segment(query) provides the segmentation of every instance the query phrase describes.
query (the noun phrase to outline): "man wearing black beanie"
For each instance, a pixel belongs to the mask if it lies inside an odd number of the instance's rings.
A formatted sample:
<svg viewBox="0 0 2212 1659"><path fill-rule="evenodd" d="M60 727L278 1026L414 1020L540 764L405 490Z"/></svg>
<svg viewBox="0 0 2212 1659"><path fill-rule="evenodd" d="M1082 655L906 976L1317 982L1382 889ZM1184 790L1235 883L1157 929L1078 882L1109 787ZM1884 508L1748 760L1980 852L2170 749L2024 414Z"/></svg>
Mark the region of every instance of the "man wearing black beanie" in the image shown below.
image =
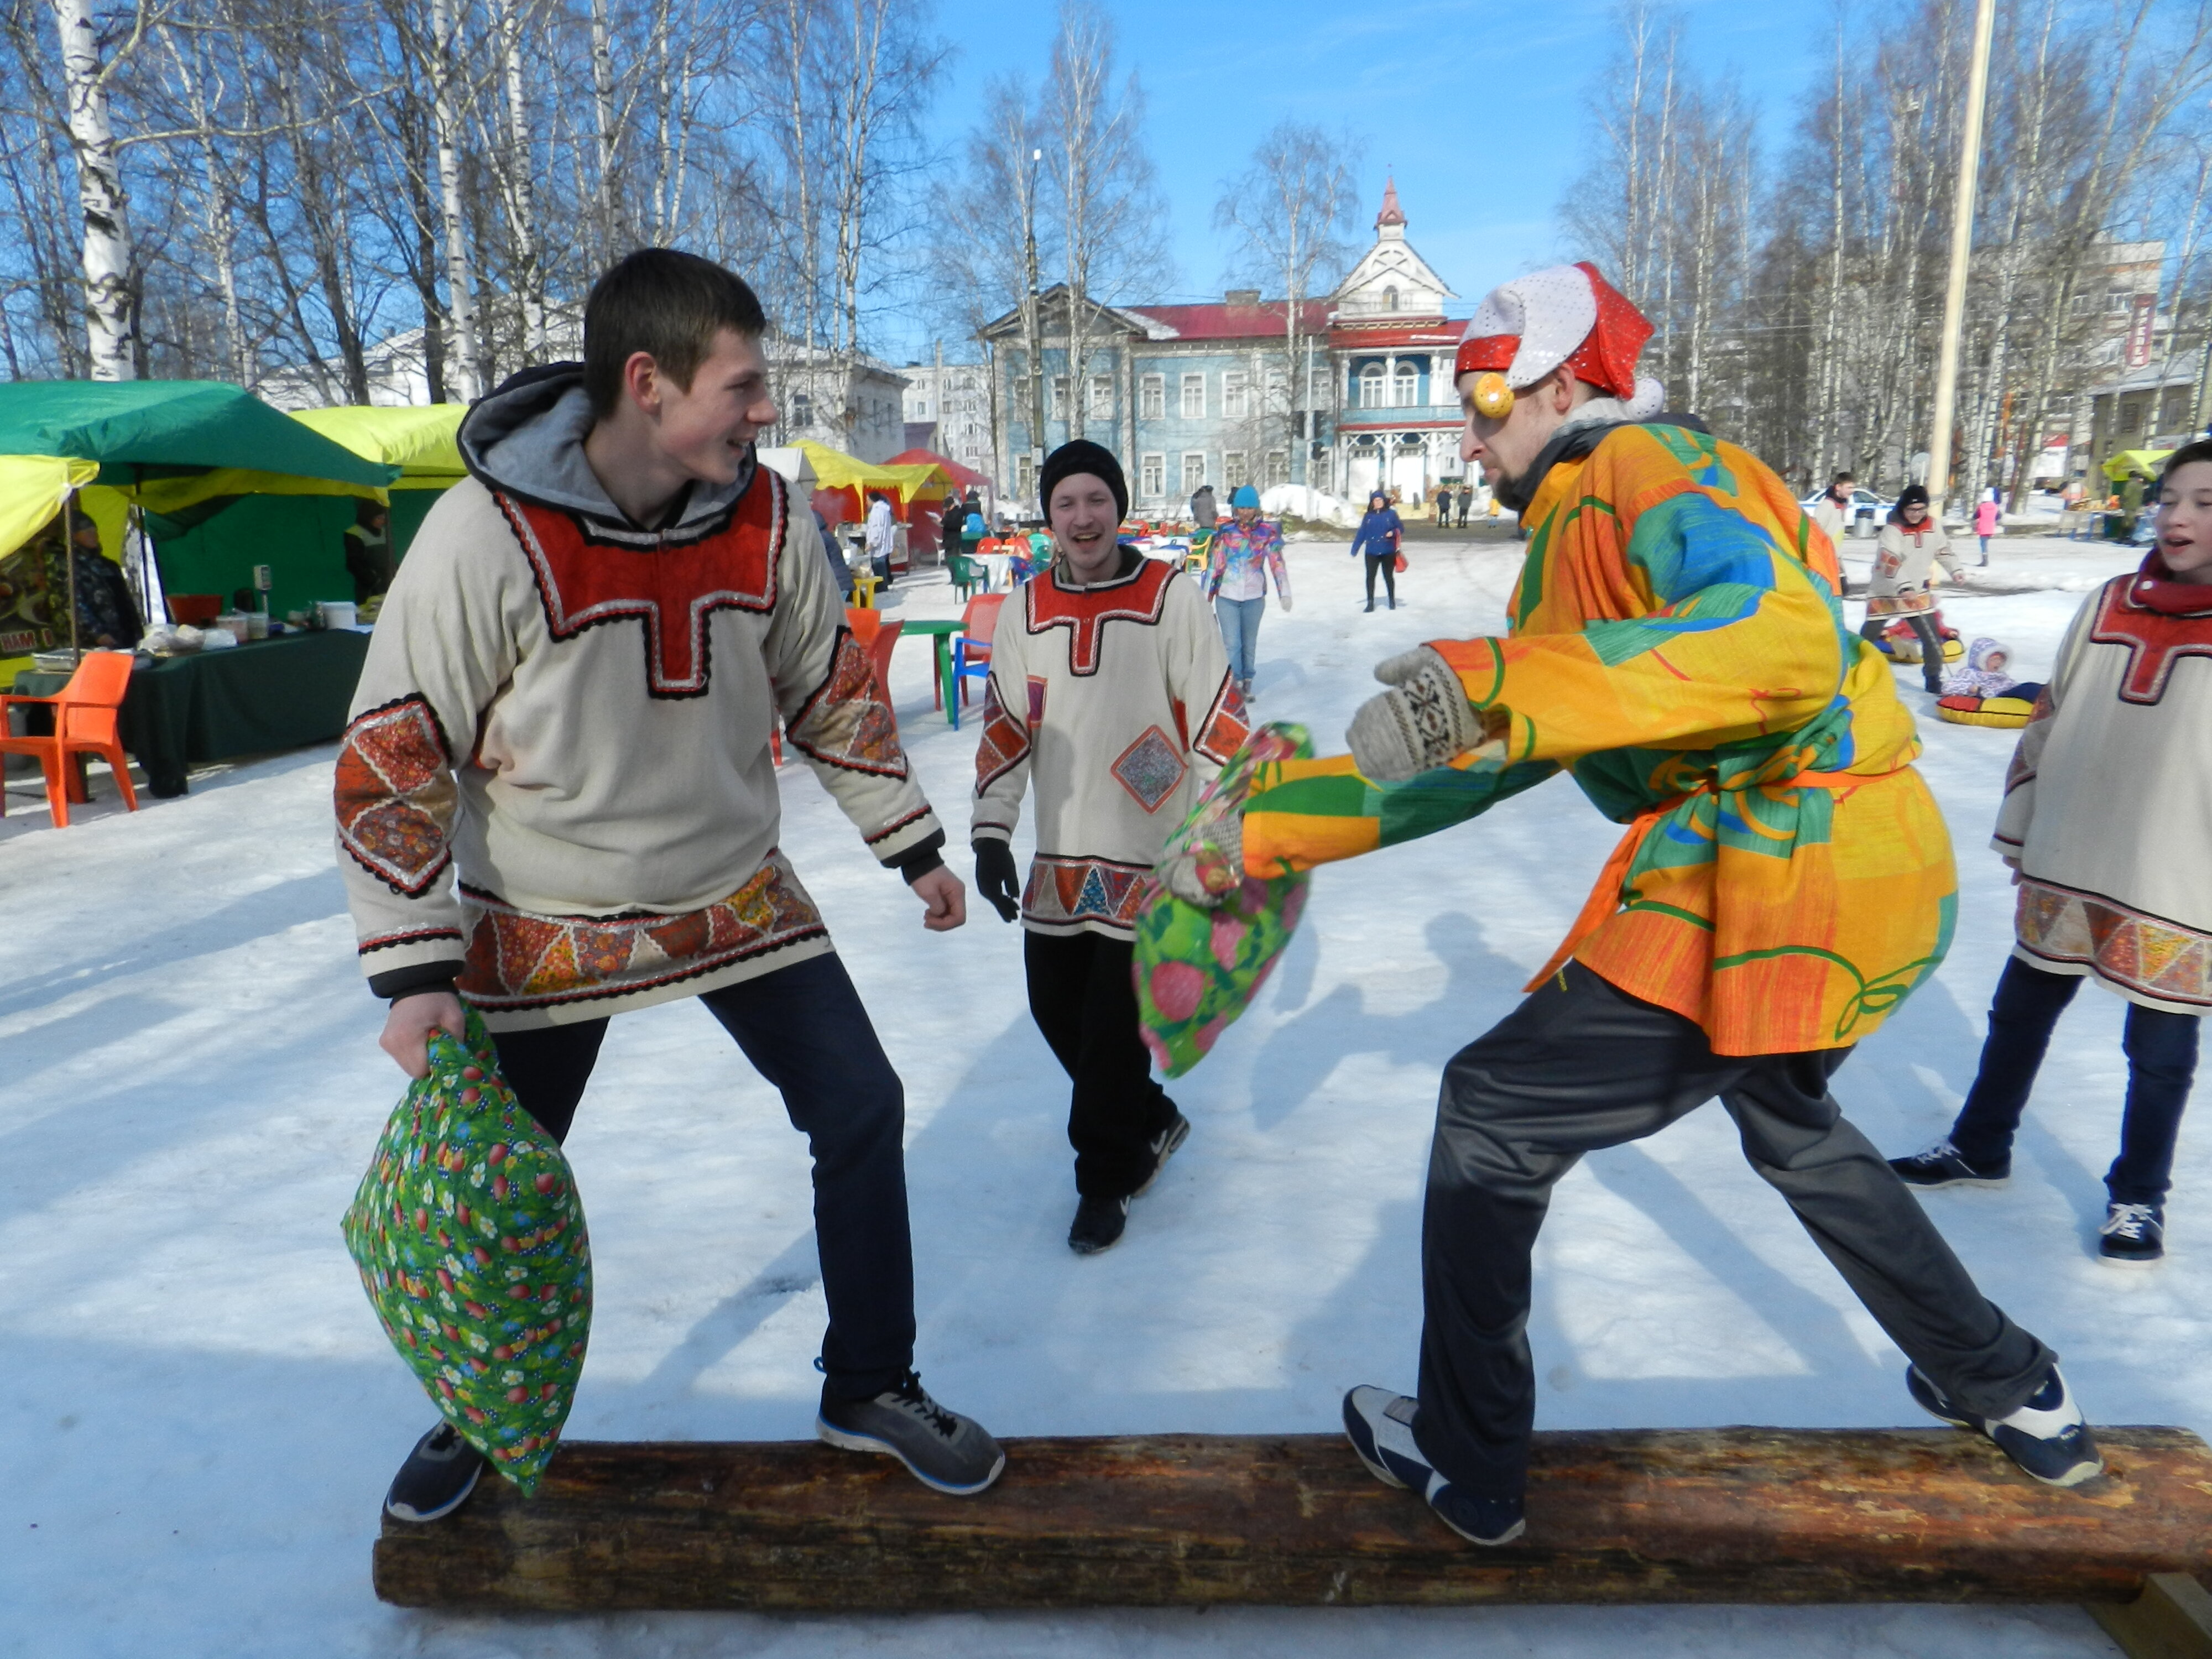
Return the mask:
<svg viewBox="0 0 2212 1659"><path fill-rule="evenodd" d="M1041 471L1041 495L1055 551L1053 565L1009 595L993 641L971 832L980 890L1006 921L1023 920L1028 993L1033 1018L1073 1081L1069 1125L1079 1203L1067 1242L1080 1255L1104 1250L1122 1237L1132 1198L1150 1185L1190 1127L1151 1074L1131 978L1134 916L1166 836L1248 735L1247 716L1204 598L1189 578L1118 540L1128 492L1119 461L1100 445L1077 440L1053 452ZM1037 848L1025 890L1018 881L1010 837L1034 783Z"/></svg>

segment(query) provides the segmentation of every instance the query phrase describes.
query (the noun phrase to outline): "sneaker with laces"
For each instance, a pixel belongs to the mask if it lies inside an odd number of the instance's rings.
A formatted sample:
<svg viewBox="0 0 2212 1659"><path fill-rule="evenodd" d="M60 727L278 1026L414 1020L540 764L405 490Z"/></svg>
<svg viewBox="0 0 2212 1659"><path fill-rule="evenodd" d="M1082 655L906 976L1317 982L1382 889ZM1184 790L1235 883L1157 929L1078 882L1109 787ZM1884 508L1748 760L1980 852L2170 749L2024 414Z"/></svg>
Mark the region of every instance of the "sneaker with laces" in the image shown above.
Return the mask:
<svg viewBox="0 0 2212 1659"><path fill-rule="evenodd" d="M1915 1365L1907 1368L1907 1388L1916 1402L1941 1420L1986 1436L2027 1474L2045 1484L2063 1487L2074 1486L2103 1472L2104 1462L2087 1425L2055 1364L2035 1394L2013 1413L1996 1419L1982 1418L1954 1402Z"/></svg>
<svg viewBox="0 0 2212 1659"><path fill-rule="evenodd" d="M982 1492L996 1481L1005 1467L1005 1453L994 1438L974 1420L940 1406L921 1388L917 1373L909 1370L896 1387L865 1399L839 1398L824 1388L817 1416L817 1436L828 1443L843 1449L896 1456L923 1484L943 1493L964 1496Z"/></svg>
<svg viewBox="0 0 2212 1659"><path fill-rule="evenodd" d="M1955 1186L1971 1186L1991 1188L2003 1188L2009 1181L2009 1157L1982 1164L1972 1164L1946 1138L1923 1152L1909 1157L1888 1160L1889 1167L1909 1185L1930 1189Z"/></svg>
<svg viewBox="0 0 2212 1659"><path fill-rule="evenodd" d="M1525 1529L1524 1505L1522 1498L1485 1498L1462 1491L1433 1468L1413 1439L1413 1425L1418 1409L1417 1400L1364 1384L1348 1392L1342 1405L1347 1437L1367 1469L1386 1486L1418 1492L1446 1526L1469 1541L1483 1547L1500 1547L1520 1536Z"/></svg>
<svg viewBox="0 0 2212 1659"><path fill-rule="evenodd" d="M2158 1261L2164 1255L2162 1205L2111 1202L2107 1206L2106 1217L2100 1229L2099 1254L2103 1261L2120 1266L2147 1265Z"/></svg>
<svg viewBox="0 0 2212 1659"><path fill-rule="evenodd" d="M436 1521L457 1510L471 1494L487 1461L451 1424L442 1420L420 1438L390 1486L384 1504L384 1513L399 1521L417 1523Z"/></svg>

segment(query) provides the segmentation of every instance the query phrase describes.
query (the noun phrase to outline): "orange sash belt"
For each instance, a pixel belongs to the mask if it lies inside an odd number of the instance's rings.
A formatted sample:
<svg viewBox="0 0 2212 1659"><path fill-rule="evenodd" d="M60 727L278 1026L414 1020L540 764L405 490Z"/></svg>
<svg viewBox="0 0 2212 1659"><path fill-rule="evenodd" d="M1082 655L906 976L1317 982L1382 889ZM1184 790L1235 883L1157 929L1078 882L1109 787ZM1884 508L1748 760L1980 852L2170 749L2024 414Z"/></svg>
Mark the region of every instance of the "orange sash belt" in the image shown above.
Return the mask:
<svg viewBox="0 0 2212 1659"><path fill-rule="evenodd" d="M1547 964L1522 988L1531 994L1568 962L1589 935L1620 910L1630 868L1645 840L1660 819L1695 795L1724 793L1717 781L1706 781L1697 787L1655 805L1635 817L1609 857L1575 922ZM1909 769L1909 765L1879 774L1803 771L1788 779L1765 783L1753 778L1731 787L1729 793L1743 793L1754 788L1788 788L1812 787L1849 793L1861 785L1892 777Z"/></svg>

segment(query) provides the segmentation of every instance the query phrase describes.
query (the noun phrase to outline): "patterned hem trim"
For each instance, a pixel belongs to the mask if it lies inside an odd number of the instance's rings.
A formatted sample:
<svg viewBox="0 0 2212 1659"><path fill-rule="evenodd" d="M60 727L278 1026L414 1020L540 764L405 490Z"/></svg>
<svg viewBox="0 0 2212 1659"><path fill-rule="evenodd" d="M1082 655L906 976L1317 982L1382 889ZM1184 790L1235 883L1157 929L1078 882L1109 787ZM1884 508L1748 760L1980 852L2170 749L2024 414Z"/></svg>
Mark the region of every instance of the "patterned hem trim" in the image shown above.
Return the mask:
<svg viewBox="0 0 2212 1659"><path fill-rule="evenodd" d="M439 927L374 937L362 940L357 947L358 953L364 956L374 951L439 939L462 940L465 936L459 928Z"/></svg>
<svg viewBox="0 0 2212 1659"><path fill-rule="evenodd" d="M1096 858L1038 855L1032 861L1021 906L1024 920L1042 927L1060 929L1095 921L1119 930L1133 930L1152 877L1152 866Z"/></svg>
<svg viewBox="0 0 2212 1659"><path fill-rule="evenodd" d="M2115 987L2160 1002L2212 1008L2212 936L2102 897L2024 878L2019 890L2014 927L2018 945L2031 955L2051 962L2081 965Z"/></svg>
<svg viewBox="0 0 2212 1659"><path fill-rule="evenodd" d="M451 747L435 711L421 694L413 692L362 714L349 723L335 769L333 795L339 844L357 866L403 897L419 897L450 866L448 832L457 808L458 789L451 768Z"/></svg>
<svg viewBox="0 0 2212 1659"><path fill-rule="evenodd" d="M615 917L560 916L526 913L487 895L464 892L474 912L459 988L465 997L489 1011L522 1010L624 996L693 979L777 949L828 934L810 899L773 863L768 863L728 898L681 915L637 913Z"/></svg>
<svg viewBox="0 0 2212 1659"><path fill-rule="evenodd" d="M891 837L907 828L932 816L933 809L926 805L906 815L874 834L864 837L864 844L872 847Z"/></svg>

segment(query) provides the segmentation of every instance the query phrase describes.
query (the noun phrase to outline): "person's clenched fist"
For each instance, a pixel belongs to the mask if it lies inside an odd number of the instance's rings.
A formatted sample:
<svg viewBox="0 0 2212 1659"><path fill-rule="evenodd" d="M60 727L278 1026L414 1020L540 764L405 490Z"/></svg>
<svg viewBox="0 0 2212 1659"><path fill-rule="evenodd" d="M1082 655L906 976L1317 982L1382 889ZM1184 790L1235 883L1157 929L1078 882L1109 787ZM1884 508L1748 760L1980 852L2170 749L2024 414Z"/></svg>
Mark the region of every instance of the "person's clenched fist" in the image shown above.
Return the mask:
<svg viewBox="0 0 2212 1659"><path fill-rule="evenodd" d="M1401 782L1448 763L1483 743L1487 734L1484 721L1468 702L1458 677L1437 652L1425 645L1388 659L1374 670L1376 679L1393 688L1361 705L1346 732L1350 750L1361 774L1375 782Z"/></svg>

